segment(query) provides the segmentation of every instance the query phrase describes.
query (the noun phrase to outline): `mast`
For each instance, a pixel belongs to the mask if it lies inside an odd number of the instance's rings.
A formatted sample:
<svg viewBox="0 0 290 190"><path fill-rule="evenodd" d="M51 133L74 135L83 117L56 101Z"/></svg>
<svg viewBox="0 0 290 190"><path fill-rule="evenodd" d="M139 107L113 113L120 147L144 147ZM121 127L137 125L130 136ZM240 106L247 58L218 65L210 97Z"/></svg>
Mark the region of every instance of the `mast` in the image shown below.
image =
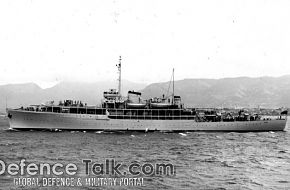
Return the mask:
<svg viewBox="0 0 290 190"><path fill-rule="evenodd" d="M7 111L7 96L5 97L6 101L5 103L6 107L6 113Z"/></svg>
<svg viewBox="0 0 290 190"><path fill-rule="evenodd" d="M119 81L118 88L118 94L120 99L121 95L121 59L122 61L121 56L119 56L119 64L117 65L119 73L118 83Z"/></svg>
<svg viewBox="0 0 290 190"><path fill-rule="evenodd" d="M173 70L173 75L172 73L173 77L173 96L172 94L173 98L173 104L175 104L174 95L174 67Z"/></svg>

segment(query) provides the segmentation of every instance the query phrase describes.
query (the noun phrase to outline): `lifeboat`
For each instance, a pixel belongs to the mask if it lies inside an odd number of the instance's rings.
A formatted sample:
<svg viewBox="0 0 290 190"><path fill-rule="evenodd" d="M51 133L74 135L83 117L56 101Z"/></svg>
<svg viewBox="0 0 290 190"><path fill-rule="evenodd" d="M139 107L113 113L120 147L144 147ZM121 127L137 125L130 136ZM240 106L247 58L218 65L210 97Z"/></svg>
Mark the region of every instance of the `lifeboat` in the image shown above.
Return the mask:
<svg viewBox="0 0 290 190"><path fill-rule="evenodd" d="M161 108L159 109L163 108L167 108L171 107L171 104L169 103L165 103L159 102L161 103L150 103L150 107L153 108Z"/></svg>
<svg viewBox="0 0 290 190"><path fill-rule="evenodd" d="M147 103L127 103L127 108L132 108L136 109L141 108L145 108L146 104Z"/></svg>

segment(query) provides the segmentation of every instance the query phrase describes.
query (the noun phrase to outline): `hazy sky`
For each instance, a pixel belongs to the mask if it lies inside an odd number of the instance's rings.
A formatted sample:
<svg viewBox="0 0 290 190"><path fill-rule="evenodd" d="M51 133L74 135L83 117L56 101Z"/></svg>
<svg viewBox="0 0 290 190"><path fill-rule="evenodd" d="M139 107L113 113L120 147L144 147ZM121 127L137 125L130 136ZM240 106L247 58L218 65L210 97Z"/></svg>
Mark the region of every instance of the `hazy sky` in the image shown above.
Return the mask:
<svg viewBox="0 0 290 190"><path fill-rule="evenodd" d="M274 0L191 0L187 1L179 0L174 1L164 0L122 0L104 1L90 0L68 0L64 1L58 0L0 0L0 84L11 83L36 82L43 87L64 80L98 81L103 80L115 80L117 76L117 65L119 55L123 56L122 67L122 77L130 81L146 83L165 81L169 80L174 66L176 79L193 78L215 78L245 76L257 77L262 76L278 76L290 74L290 0Z"/></svg>

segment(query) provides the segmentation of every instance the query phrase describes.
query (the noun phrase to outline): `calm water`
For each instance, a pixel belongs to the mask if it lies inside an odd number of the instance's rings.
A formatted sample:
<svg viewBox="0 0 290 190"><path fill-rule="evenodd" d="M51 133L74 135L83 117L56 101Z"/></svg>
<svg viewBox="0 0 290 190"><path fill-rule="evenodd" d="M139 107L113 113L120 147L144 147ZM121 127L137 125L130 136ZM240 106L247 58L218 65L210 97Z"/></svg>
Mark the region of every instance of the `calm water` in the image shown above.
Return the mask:
<svg viewBox="0 0 290 190"><path fill-rule="evenodd" d="M142 163L172 163L176 168L176 174L173 176L156 176L144 177L144 186L142 189L290 189L290 132L280 132L242 133L210 133L198 132L182 134L176 133L162 133L158 132L150 133L127 133L123 134L109 133L105 134L74 132L43 132L37 131L17 132L4 130L8 125L5 121L1 120L0 139L0 159L10 163L19 163L23 157L29 162L42 163L75 163L83 166L81 159L91 159L95 162L103 163L105 159L114 159L119 162L129 163L135 161ZM13 177L6 175L0 177L0 189L24 189L22 187L18 187L13 184ZM86 187L84 186L79 189L141 189L140 187ZM54 187L42 189L71 189L71 187ZM83 171L78 175L83 176ZM25 189L34 189L30 187Z"/></svg>

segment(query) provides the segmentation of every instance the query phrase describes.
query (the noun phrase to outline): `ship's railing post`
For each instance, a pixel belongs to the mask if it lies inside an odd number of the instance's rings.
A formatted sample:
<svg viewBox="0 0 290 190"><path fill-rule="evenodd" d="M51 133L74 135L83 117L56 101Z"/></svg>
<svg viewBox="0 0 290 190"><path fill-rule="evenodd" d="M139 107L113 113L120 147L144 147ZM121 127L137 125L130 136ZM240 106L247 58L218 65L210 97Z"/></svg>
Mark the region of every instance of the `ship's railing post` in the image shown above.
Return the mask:
<svg viewBox="0 0 290 190"><path fill-rule="evenodd" d="M159 120L159 109L157 109L157 120Z"/></svg>

